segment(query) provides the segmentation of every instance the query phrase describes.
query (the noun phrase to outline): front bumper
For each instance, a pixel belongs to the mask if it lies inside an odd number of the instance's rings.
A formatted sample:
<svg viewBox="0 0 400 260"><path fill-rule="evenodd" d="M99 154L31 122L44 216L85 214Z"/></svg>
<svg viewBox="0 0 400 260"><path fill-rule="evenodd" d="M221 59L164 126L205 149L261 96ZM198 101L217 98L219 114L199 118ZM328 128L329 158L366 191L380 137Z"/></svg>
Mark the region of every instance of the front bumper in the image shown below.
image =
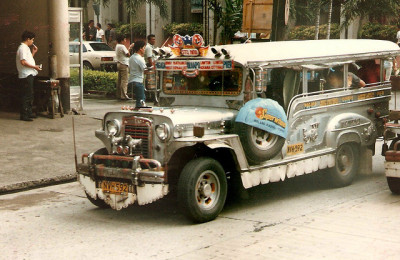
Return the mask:
<svg viewBox="0 0 400 260"><path fill-rule="evenodd" d="M106 155L84 154L82 157L82 163L78 163L78 180L83 186L87 194L94 199L102 199L113 209L119 210L137 202L140 206L150 203L163 197L168 194L168 184L166 184L165 172L157 160L140 158L140 156L130 157L111 155ZM119 189L120 184L124 184L127 188L123 190ZM104 188L104 182L109 184L107 189Z"/></svg>

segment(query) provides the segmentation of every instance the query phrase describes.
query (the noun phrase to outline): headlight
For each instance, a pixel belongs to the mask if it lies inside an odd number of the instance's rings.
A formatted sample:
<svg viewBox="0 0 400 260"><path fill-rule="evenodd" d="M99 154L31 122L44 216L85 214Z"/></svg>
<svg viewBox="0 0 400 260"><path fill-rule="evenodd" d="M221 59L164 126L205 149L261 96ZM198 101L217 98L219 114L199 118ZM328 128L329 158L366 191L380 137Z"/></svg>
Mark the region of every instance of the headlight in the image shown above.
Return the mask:
<svg viewBox="0 0 400 260"><path fill-rule="evenodd" d="M161 141L165 141L165 140L169 139L170 135L170 128L168 124L162 123L164 124L157 125L155 128L156 133L158 137Z"/></svg>
<svg viewBox="0 0 400 260"><path fill-rule="evenodd" d="M118 120L114 119L115 120L110 120L106 122L106 129L108 134L112 136L114 136L119 135L121 127L121 123Z"/></svg>

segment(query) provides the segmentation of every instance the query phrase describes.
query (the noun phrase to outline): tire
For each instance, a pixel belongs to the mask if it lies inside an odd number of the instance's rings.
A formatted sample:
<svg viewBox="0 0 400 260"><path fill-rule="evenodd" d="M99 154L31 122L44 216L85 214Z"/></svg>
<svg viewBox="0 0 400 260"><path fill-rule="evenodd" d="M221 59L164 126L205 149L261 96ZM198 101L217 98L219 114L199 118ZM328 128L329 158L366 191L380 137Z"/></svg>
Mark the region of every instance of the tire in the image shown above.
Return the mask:
<svg viewBox="0 0 400 260"><path fill-rule="evenodd" d="M100 199L94 199L85 191L86 196L91 203L96 206L100 208L106 209L111 207L102 200Z"/></svg>
<svg viewBox="0 0 400 260"><path fill-rule="evenodd" d="M248 161L251 164L257 164L263 162L272 158L276 156L281 150L284 144L285 140L284 138L277 135L272 134L266 131L241 123L237 123L237 132L239 136Z"/></svg>
<svg viewBox="0 0 400 260"><path fill-rule="evenodd" d="M395 194L400 195L400 178L392 177L387 177L387 181L389 188L393 194Z"/></svg>
<svg viewBox="0 0 400 260"><path fill-rule="evenodd" d="M85 190L85 193L89 201L96 206L100 208L107 209L105 208L110 208L110 206L102 200L97 198L95 199L93 199ZM106 148L102 148L98 150L93 154L98 155L104 155L108 154L108 152ZM96 164L101 162L97 162L97 160L96 159L94 162Z"/></svg>
<svg viewBox="0 0 400 260"><path fill-rule="evenodd" d="M94 155L108 155L108 152L106 148L104 147L100 149L98 149L95 153L94 151ZM94 165L95 164L99 164L102 163L102 160L98 159L100 160L93 160Z"/></svg>
<svg viewBox="0 0 400 260"><path fill-rule="evenodd" d="M329 169L329 172L332 182L335 187L342 187L347 186L351 184L354 178L359 164L358 161L358 149L356 145L352 143L345 143L338 147L335 157L335 166Z"/></svg>
<svg viewBox="0 0 400 260"><path fill-rule="evenodd" d="M83 68L87 70L93 70L93 67L90 62L86 61L84 61L83 64Z"/></svg>
<svg viewBox="0 0 400 260"><path fill-rule="evenodd" d="M396 142L400 140L400 138L398 137L397 137L391 141L389 148L389 150L394 150L394 146Z"/></svg>
<svg viewBox="0 0 400 260"><path fill-rule="evenodd" d="M178 202L184 214L195 222L201 223L210 221L216 218L224 207L227 194L227 181L224 169L222 167L219 162L211 158L205 157L200 157L189 162L183 169L178 182Z"/></svg>

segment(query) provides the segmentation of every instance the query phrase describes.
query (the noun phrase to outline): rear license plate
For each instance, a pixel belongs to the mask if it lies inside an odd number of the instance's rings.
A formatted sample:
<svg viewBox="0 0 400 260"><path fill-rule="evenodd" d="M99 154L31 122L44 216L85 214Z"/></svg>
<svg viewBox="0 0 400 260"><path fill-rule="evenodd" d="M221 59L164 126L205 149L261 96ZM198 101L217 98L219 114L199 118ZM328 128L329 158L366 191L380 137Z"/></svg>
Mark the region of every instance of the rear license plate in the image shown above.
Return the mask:
<svg viewBox="0 0 400 260"><path fill-rule="evenodd" d="M129 185L126 183L117 182L109 181L102 181L101 184L101 188L103 192L118 194L123 193L128 193L129 189Z"/></svg>

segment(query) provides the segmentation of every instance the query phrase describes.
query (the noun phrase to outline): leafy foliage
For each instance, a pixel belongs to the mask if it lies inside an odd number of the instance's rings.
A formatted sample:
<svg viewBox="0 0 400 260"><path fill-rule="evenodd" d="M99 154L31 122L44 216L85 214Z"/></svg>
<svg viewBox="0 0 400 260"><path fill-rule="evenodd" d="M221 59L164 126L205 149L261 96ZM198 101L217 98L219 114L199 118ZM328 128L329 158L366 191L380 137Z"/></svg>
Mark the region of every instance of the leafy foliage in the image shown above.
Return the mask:
<svg viewBox="0 0 400 260"><path fill-rule="evenodd" d="M137 15L137 11L142 5L146 3L150 3L154 5L159 8L159 10L161 17L166 18L168 18L168 6L165 0L124 0L126 1L127 9L132 16L132 17L136 17Z"/></svg>
<svg viewBox="0 0 400 260"><path fill-rule="evenodd" d="M183 35L203 34L203 25L199 23L171 23L169 24L168 24L163 27L165 35L166 37L171 36L177 34Z"/></svg>
<svg viewBox="0 0 400 260"><path fill-rule="evenodd" d="M400 1L396 0L358 0L344 1L342 0L342 15L345 19L343 26L348 26L351 21L356 17L360 17L369 16L371 20L377 21L382 18L398 17L400 13Z"/></svg>
<svg viewBox="0 0 400 260"><path fill-rule="evenodd" d="M218 27L222 27L221 36L223 43L227 43L234 35L238 31L241 29L242 23L243 0L225 0L225 7L217 0L209 0L210 9L214 11L215 19L218 24Z"/></svg>
<svg viewBox="0 0 400 260"><path fill-rule="evenodd" d="M313 40L315 37L315 26L296 26L289 34L289 39L292 40ZM331 29L330 38L332 39L336 39L340 38L339 24L331 24ZM327 35L327 31L328 25L325 24L320 26L319 31L319 39L326 39Z"/></svg>
<svg viewBox="0 0 400 260"><path fill-rule="evenodd" d="M90 70L83 70L83 89L86 94L89 90L93 90L105 92L109 95L114 95L116 91L116 85L118 78L117 72L110 72ZM71 69L70 84L73 85L79 85L79 69Z"/></svg>
<svg viewBox="0 0 400 260"><path fill-rule="evenodd" d="M166 0L125 0L126 5L128 11L133 18L137 16L137 12L140 7L144 4L146 3L150 3L154 5L159 8L160 15L164 18L168 18L168 6ZM103 5L108 5L111 0L95 0L98 1L102 1Z"/></svg>
<svg viewBox="0 0 400 260"><path fill-rule="evenodd" d="M144 23L133 23L132 26L129 24L121 24L117 26L116 31L119 34L125 35L126 37L130 37L132 32L134 37L137 38L145 38L146 36L146 24Z"/></svg>
<svg viewBox="0 0 400 260"><path fill-rule="evenodd" d="M397 27L393 25L384 25L377 23L368 23L362 26L360 33L360 38L367 39L374 39L387 40L396 42L396 39Z"/></svg>

